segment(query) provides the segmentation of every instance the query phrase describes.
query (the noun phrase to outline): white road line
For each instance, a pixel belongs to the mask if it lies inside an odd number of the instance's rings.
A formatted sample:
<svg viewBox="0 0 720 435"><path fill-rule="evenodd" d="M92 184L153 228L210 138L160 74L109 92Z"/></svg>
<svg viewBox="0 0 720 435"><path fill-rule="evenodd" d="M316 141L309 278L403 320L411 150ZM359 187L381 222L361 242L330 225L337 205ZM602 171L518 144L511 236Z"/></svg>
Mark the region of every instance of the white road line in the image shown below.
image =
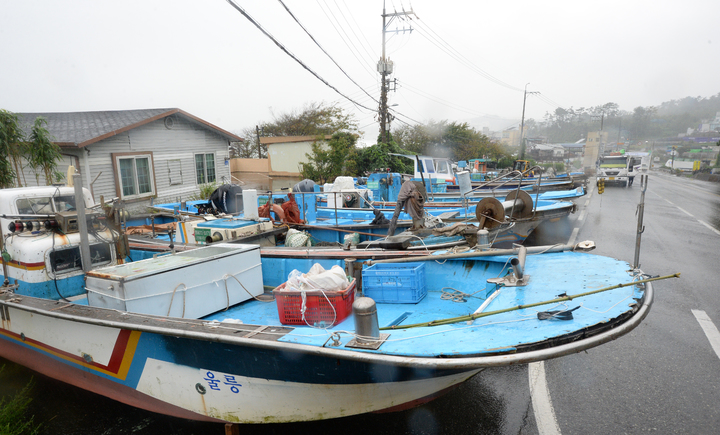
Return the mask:
<svg viewBox="0 0 720 435"><path fill-rule="evenodd" d="M691 310L696 319L699 323L704 332L708 339L715 353L720 359L720 333L715 325L712 321L707 315L705 311L699 310Z"/></svg>
<svg viewBox="0 0 720 435"><path fill-rule="evenodd" d="M544 361L528 364L528 371L531 396L536 423L540 435L558 435L561 433L557 422L549 393L545 374Z"/></svg>
<svg viewBox="0 0 720 435"><path fill-rule="evenodd" d="M678 206L675 207L677 208L681 211L685 213L691 217L695 217L692 214Z"/></svg>
<svg viewBox="0 0 720 435"><path fill-rule="evenodd" d="M697 221L701 223L701 224L705 226L717 234L720 235L720 231L719 231L707 223L703 221L699 220Z"/></svg>
<svg viewBox="0 0 720 435"><path fill-rule="evenodd" d="M579 231L579 227L575 227L572 232L568 242L568 245L574 245L575 241Z"/></svg>
<svg viewBox="0 0 720 435"><path fill-rule="evenodd" d="M589 204L590 203L590 199L588 197L587 201L586 201L584 206L587 207Z"/></svg>
<svg viewBox="0 0 720 435"><path fill-rule="evenodd" d="M586 212L586 210L582 210L578 216L577 220L580 221L582 221L584 219Z"/></svg>

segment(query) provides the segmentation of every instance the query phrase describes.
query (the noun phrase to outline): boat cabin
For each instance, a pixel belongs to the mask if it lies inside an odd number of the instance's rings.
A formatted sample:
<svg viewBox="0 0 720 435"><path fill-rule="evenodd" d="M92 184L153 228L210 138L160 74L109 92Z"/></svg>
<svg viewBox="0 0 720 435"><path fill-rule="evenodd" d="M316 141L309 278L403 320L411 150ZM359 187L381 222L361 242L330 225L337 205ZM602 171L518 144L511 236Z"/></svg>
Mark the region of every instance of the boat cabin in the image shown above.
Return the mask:
<svg viewBox="0 0 720 435"><path fill-rule="evenodd" d="M449 184L455 184L455 176L453 170L453 161L447 158L440 158L428 156L414 155L390 154L393 155L403 157L413 160L414 164L414 171L413 178L419 180L423 179L427 182L431 182L433 185L438 184L444 185Z"/></svg>

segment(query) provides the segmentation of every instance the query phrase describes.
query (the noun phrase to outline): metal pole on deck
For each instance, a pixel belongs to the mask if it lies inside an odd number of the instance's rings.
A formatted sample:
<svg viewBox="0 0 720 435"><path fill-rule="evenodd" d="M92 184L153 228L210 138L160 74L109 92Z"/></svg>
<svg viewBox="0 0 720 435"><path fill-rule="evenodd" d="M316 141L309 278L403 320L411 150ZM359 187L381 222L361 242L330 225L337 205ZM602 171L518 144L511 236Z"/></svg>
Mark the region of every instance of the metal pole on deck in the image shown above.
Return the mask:
<svg viewBox="0 0 720 435"><path fill-rule="evenodd" d="M644 202L645 194L647 187L648 179L648 175L641 175L641 198L637 210L638 219L636 237L636 243L634 259L633 266L634 269L638 269L640 265L639 262L639 258L641 242L641 235L644 231L643 221L644 209Z"/></svg>
<svg viewBox="0 0 720 435"><path fill-rule="evenodd" d="M91 257L89 247L89 242L87 222L85 213L86 207L82 187L82 178L80 174L77 173L73 175L73 181L77 214L78 230L80 234L80 248L82 267L85 274L91 270Z"/></svg>
<svg viewBox="0 0 720 435"><path fill-rule="evenodd" d="M3 272L4 278L3 286L6 287L9 285L9 280L7 264L4 256L0 255L0 260L2 263ZM4 237L2 228L0 225L0 253L4 253Z"/></svg>

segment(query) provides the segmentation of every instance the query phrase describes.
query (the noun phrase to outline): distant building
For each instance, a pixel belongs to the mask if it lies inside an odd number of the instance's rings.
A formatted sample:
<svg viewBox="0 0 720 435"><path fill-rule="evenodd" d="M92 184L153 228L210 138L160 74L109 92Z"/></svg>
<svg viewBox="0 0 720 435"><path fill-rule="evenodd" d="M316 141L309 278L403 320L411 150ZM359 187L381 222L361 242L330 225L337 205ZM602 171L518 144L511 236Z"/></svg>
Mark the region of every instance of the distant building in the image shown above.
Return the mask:
<svg viewBox="0 0 720 435"><path fill-rule="evenodd" d="M319 140L323 140L324 137L310 136L284 136L280 137L261 137L259 142L267 146L267 150L269 173L269 177L300 177L301 163L308 163L309 161L306 155L312 153L312 144ZM324 139L329 140L332 136L327 134Z"/></svg>

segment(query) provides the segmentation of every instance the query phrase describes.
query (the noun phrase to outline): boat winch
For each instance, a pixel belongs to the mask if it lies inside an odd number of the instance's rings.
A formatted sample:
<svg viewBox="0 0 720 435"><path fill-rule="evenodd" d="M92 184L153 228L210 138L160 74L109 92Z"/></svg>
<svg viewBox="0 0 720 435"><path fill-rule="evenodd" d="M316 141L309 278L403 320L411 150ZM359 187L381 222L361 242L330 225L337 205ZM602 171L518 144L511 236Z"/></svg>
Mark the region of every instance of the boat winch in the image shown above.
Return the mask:
<svg viewBox="0 0 720 435"><path fill-rule="evenodd" d="M483 198L478 204L476 208L476 217L478 220L480 228L492 229L501 225L506 219L506 215L518 219L527 218L533 215L533 201L531 197L527 192L519 190L520 191L514 191L507 195L504 201L500 202L497 198L491 197Z"/></svg>

